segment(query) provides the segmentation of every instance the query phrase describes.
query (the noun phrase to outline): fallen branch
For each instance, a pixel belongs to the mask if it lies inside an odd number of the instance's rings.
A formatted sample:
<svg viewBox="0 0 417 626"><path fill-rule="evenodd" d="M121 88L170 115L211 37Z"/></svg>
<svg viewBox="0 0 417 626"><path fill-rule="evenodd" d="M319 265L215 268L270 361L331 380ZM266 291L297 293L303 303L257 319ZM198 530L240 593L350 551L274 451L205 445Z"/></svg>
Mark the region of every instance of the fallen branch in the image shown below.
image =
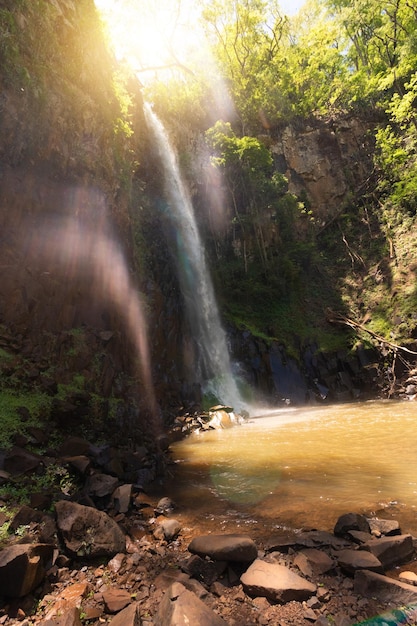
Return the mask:
<svg viewBox="0 0 417 626"><path fill-rule="evenodd" d="M375 339L381 343L385 344L395 351L401 350L409 354L416 355L417 357L417 352L409 349L403 346L399 345L387 340L371 330L365 327L364 325L354 321L339 313L337 313L327 308L327 320L331 323L337 323L346 325L356 330L360 330L369 334Z"/></svg>

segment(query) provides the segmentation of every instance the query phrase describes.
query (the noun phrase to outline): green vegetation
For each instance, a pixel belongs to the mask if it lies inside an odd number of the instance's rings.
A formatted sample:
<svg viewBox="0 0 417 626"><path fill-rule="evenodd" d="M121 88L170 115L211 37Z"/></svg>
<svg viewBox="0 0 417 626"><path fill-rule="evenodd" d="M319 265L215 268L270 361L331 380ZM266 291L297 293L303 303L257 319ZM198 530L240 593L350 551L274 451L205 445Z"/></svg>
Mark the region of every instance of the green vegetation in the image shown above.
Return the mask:
<svg viewBox="0 0 417 626"><path fill-rule="evenodd" d="M0 413L1 419L0 442L0 448L7 448L11 446L13 434L19 433L23 435L27 434L27 429L31 427L43 427L43 419L49 414L51 399L46 395L41 393L0 390Z"/></svg>

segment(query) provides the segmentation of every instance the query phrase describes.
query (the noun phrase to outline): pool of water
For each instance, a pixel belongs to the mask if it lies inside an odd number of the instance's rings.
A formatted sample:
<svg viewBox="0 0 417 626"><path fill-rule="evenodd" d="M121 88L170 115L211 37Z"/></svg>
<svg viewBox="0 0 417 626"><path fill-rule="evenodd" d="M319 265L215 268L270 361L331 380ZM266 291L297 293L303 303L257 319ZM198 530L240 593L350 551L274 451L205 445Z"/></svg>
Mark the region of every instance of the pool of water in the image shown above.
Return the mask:
<svg viewBox="0 0 417 626"><path fill-rule="evenodd" d="M195 434L172 445L173 477L164 489L177 504L176 516L186 525L216 532L246 532L264 539L282 529L316 528L331 531L339 515L349 512L356 512L400 521L403 532L417 533L417 402L378 401L361 403L281 410L257 417L236 428Z"/></svg>

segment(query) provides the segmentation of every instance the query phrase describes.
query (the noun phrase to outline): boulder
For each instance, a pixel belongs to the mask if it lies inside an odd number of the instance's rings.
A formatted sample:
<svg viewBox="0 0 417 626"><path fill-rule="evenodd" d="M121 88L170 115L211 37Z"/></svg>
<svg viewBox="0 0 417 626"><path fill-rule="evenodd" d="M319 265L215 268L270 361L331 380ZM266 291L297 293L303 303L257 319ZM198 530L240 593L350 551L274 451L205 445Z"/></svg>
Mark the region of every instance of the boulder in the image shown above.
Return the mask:
<svg viewBox="0 0 417 626"><path fill-rule="evenodd" d="M304 575L312 577L323 574L331 570L335 566L335 562L324 552L313 548L309 549L308 548L299 552L294 559L294 565L296 565Z"/></svg>
<svg viewBox="0 0 417 626"><path fill-rule="evenodd" d="M120 552L124 552L126 546L125 535L115 521L105 513L92 508L68 501L60 501L55 504L57 516L57 524L67 549L74 555L94 557L99 556L113 556Z"/></svg>
<svg viewBox="0 0 417 626"><path fill-rule="evenodd" d="M0 586L1 594L5 596L16 597L22 597L26 595L36 588L42 581L47 570L52 564L54 549L54 545L44 544L17 544L4 548L0 553Z"/></svg>
<svg viewBox="0 0 417 626"><path fill-rule="evenodd" d="M118 480L116 477L105 474L97 473L89 476L86 482L85 489L86 493L91 496L101 498L111 495L115 490L118 485Z"/></svg>
<svg viewBox="0 0 417 626"><path fill-rule="evenodd" d="M240 579L246 593L251 596L260 596L265 597L270 600L281 604L292 601L301 601L306 600L312 596L316 591L316 586L290 570L286 567L278 564L270 563L257 559L241 577Z"/></svg>
<svg viewBox="0 0 417 626"><path fill-rule="evenodd" d="M354 530L370 533L370 527L368 521L366 517L362 515L354 513L349 513L343 515L339 517L336 523L334 530L334 534L340 537L344 537L349 531Z"/></svg>
<svg viewBox="0 0 417 626"><path fill-rule="evenodd" d="M35 470L41 463L41 457L28 451L25 449L15 446L7 452L4 462L4 470L13 476L18 476Z"/></svg>
<svg viewBox="0 0 417 626"><path fill-rule="evenodd" d="M414 553L413 540L411 535L408 534L404 535L399 535L384 537L377 539L373 539L359 547L362 550L366 550L370 552L379 559L384 569L388 569L394 566L407 561L410 560Z"/></svg>
<svg viewBox="0 0 417 626"><path fill-rule="evenodd" d="M179 521L175 519L162 519L158 524L154 532L154 536L158 539L162 540L171 541L177 537L181 530L181 525Z"/></svg>
<svg viewBox="0 0 417 626"><path fill-rule="evenodd" d="M386 576L367 570L360 570L355 573L354 584L354 592L365 597L378 599L385 602L404 603L417 602L417 587L406 583L400 582Z"/></svg>
<svg viewBox="0 0 417 626"><path fill-rule="evenodd" d="M197 537L192 540L188 547L189 551L202 557L209 557L215 561L253 562L257 557L257 549L255 544L251 538L245 535L231 534L224 535L206 535Z"/></svg>
<svg viewBox="0 0 417 626"><path fill-rule="evenodd" d="M157 614L154 619L155 626L184 626L188 624L197 626L227 626L225 621L204 604L195 594L189 591L180 583L176 582L168 589L163 598Z"/></svg>
<svg viewBox="0 0 417 626"><path fill-rule="evenodd" d="M339 565L344 573L352 575L358 570L365 569L383 574L383 568L381 563L378 558L369 552L361 550L343 550L335 554Z"/></svg>
<svg viewBox="0 0 417 626"><path fill-rule="evenodd" d="M103 594L103 599L106 609L110 613L116 613L120 611L126 607L132 602L132 598L130 593L123 589L112 588L104 591Z"/></svg>

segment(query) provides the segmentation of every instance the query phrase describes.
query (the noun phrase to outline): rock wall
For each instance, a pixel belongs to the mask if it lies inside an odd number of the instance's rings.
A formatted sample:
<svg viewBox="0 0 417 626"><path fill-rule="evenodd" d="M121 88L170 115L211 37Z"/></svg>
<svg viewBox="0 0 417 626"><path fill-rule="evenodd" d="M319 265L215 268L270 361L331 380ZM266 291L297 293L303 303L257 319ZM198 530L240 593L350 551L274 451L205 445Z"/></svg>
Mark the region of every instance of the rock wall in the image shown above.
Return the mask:
<svg viewBox="0 0 417 626"><path fill-rule="evenodd" d="M307 198L316 220L324 222L342 207L346 200L359 191L373 171L373 152L374 142L370 130L375 127L376 119L369 119L351 116L328 120L313 119L288 125L274 131L269 141L275 160L276 168L287 177L289 184L289 191L299 196Z"/></svg>

